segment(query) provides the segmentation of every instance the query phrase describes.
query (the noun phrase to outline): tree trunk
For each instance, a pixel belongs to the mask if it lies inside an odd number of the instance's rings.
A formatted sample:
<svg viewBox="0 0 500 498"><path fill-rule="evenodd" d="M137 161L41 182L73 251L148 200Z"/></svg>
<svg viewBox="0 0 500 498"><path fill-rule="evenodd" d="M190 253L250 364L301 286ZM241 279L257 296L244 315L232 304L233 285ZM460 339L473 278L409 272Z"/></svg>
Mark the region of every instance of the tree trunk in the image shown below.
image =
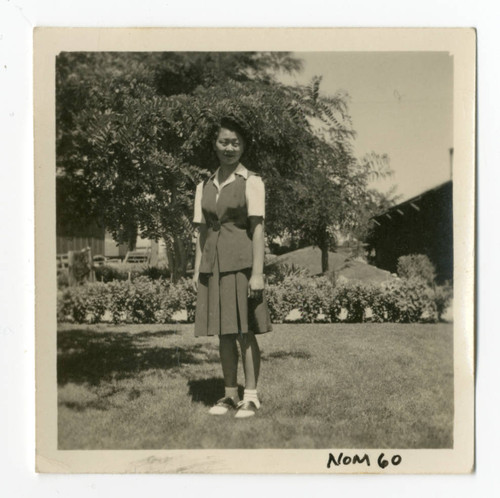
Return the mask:
<svg viewBox="0 0 500 498"><path fill-rule="evenodd" d="M168 268L170 272L170 277L171 281L174 281L175 258L173 249L167 240L166 241L166 251L168 266Z"/></svg>
<svg viewBox="0 0 500 498"><path fill-rule="evenodd" d="M325 242L320 245L321 255L321 261L322 273L324 274L328 272L329 270L329 260L328 262L329 254L329 247L327 242Z"/></svg>
<svg viewBox="0 0 500 498"><path fill-rule="evenodd" d="M177 273L179 278L186 276L187 264L187 256L184 242L181 237L174 237L174 247L176 256L177 266Z"/></svg>
<svg viewBox="0 0 500 498"><path fill-rule="evenodd" d="M167 258L171 276L171 281L175 283L181 278L186 275L187 263L187 258L185 245L181 237L175 236L172 242L166 241Z"/></svg>
<svg viewBox="0 0 500 498"><path fill-rule="evenodd" d="M137 226L133 225L130 225L127 229L127 239L128 251L134 251L136 248L137 239L138 235L138 231Z"/></svg>
<svg viewBox="0 0 500 498"><path fill-rule="evenodd" d="M137 235L133 236L131 236L128 241L128 251L134 251L136 247L136 243Z"/></svg>

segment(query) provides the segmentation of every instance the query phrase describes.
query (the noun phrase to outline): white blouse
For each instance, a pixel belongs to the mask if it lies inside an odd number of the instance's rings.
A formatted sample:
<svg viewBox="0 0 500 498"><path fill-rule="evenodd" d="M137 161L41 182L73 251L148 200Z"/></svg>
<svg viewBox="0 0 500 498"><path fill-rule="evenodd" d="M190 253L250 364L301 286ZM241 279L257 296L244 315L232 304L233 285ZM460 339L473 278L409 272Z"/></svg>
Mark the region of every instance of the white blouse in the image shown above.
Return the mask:
<svg viewBox="0 0 500 498"><path fill-rule="evenodd" d="M264 184L260 176L254 175L249 175L248 170L240 163L235 170L223 183L219 185L218 178L218 170L216 171L213 182L217 189L216 200L217 200L222 189L227 185L235 181L235 175L243 176L246 180L246 199L248 216L257 216L265 218L265 189ZM204 185L201 181L197 186L195 195L193 223L204 224L205 221L202 210L202 197Z"/></svg>

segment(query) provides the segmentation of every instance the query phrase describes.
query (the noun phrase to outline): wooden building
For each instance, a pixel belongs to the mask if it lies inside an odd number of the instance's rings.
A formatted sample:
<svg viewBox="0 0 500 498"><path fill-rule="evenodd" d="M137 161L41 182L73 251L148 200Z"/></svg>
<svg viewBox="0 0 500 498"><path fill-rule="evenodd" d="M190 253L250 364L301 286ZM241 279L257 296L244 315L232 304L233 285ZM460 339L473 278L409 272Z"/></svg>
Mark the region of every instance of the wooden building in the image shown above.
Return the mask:
<svg viewBox="0 0 500 498"><path fill-rule="evenodd" d="M453 196L452 181L448 181L419 195L399 204L372 218L372 229L367 242L372 262L378 267L392 272L396 272L398 258L403 255L416 254L423 254L427 255L436 268L436 278L438 282L453 281Z"/></svg>
<svg viewBox="0 0 500 498"><path fill-rule="evenodd" d="M67 251L76 251L90 247L93 255L104 255L105 237L105 230L95 224L82 229L70 231L59 224L56 231L57 238L56 245L57 255L69 253Z"/></svg>

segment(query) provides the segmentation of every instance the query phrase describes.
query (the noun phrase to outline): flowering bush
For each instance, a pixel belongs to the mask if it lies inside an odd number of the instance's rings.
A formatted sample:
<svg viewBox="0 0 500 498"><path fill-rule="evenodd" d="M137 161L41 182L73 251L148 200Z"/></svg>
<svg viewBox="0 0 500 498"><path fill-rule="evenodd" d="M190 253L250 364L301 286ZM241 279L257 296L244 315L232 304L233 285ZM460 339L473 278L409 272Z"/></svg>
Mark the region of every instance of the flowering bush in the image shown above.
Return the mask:
<svg viewBox="0 0 500 498"><path fill-rule="evenodd" d="M113 323L125 323L130 321L129 315L129 311L131 307L131 302L133 298L133 290L129 282L115 281L106 284L108 291L108 297L107 301L108 307Z"/></svg>
<svg viewBox="0 0 500 498"><path fill-rule="evenodd" d="M433 288L425 284L423 280L419 279L413 279L405 280L401 279L392 281L383 285L380 293L374 300L372 306L373 316L375 321L409 323L426 321L431 322L437 321L438 317L435 299L435 292Z"/></svg>
<svg viewBox="0 0 500 498"><path fill-rule="evenodd" d="M345 283L336 287L333 299L334 306L331 310L331 314L338 313L339 308L346 310L346 316L345 321L351 323L357 323L366 321L366 312L367 308L371 308L373 304L375 294L380 291L375 286L358 283Z"/></svg>
<svg viewBox="0 0 500 498"><path fill-rule="evenodd" d="M112 320L115 323L155 323L159 321L159 315L161 308L161 297L165 289L165 283L160 281L156 282L150 280L145 277L138 277L133 282L113 281L107 284L103 284L108 290L106 304Z"/></svg>
<svg viewBox="0 0 500 498"><path fill-rule="evenodd" d="M266 288L266 296L270 317L272 323L283 323L285 318L292 309L288 309L288 304L284 302L283 297L284 293L282 287L273 285Z"/></svg>
<svg viewBox="0 0 500 498"><path fill-rule="evenodd" d="M182 279L176 285L170 284L166 290L162 295L161 302L161 312L163 313L162 322L168 322L172 320L172 315L179 311L186 310L189 324L190 323L194 322L196 303L196 293L190 279Z"/></svg>
<svg viewBox="0 0 500 498"><path fill-rule="evenodd" d="M330 280L326 277L319 277L309 280L309 285L304 286L304 294L298 308L302 318L305 323L312 323L320 321L319 315L323 316L322 321L331 321L332 301L332 296L334 292L334 288Z"/></svg>
<svg viewBox="0 0 500 498"><path fill-rule="evenodd" d="M318 315L324 315L323 321L329 321L330 302L333 291L333 287L331 283L327 278L323 277L314 278L310 277L300 277L294 274L284 277L280 284L270 285L267 290L267 301L271 317L271 321L275 323L282 323L290 312L295 309L299 311L300 315L299 322L304 323L313 323L318 321Z"/></svg>
<svg viewBox="0 0 500 498"><path fill-rule="evenodd" d="M107 290L105 284L85 284L85 285L69 288L59 294L58 301L58 319L62 321L67 320L79 323L96 323L100 322L106 310L106 300Z"/></svg>
<svg viewBox="0 0 500 498"><path fill-rule="evenodd" d="M158 321L157 314L161 311L162 303L162 297L166 292L166 285L160 281L153 281L145 277L137 277L133 283L127 283L129 288L130 296L129 307L128 311L132 323L154 323Z"/></svg>

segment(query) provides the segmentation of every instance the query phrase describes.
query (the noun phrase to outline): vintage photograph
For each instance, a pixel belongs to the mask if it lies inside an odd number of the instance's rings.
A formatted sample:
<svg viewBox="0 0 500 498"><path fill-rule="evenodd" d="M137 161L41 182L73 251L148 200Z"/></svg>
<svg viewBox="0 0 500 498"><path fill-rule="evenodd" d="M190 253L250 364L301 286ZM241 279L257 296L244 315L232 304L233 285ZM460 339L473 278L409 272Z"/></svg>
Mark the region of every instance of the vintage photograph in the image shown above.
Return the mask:
<svg viewBox="0 0 500 498"><path fill-rule="evenodd" d="M126 47L61 43L44 64L52 75L46 104L53 126L51 151L43 165L44 199L53 198L44 209L55 229L44 234L43 262L50 289L38 287L38 293L51 292L47 335L39 342L49 354L53 375L44 383L52 399L50 420L52 449L65 467L65 454L100 450L141 454L122 471L232 472L216 459L222 450L296 450L299 459L312 449L321 465L308 472L341 472L413 471L408 461L419 462L419 451L466 449L453 471L469 471L472 464L472 372L463 368L472 358L472 280L464 281L464 267L457 271L457 240L473 238L473 142L457 145L457 136L473 129L473 93L464 124L456 124L457 79L464 64L453 48L418 48L423 35L398 48L390 39L384 49L340 50L295 45L288 50L252 48L248 30L234 47L212 29L203 46L203 33L186 49ZM262 472L263 459L255 467L236 465L234 472ZM473 272L473 261L460 255L459 264ZM467 213L457 213L457 199ZM92 30L80 30L92 40ZM39 111L38 126L46 119ZM467 66L473 75L473 57Z"/></svg>

